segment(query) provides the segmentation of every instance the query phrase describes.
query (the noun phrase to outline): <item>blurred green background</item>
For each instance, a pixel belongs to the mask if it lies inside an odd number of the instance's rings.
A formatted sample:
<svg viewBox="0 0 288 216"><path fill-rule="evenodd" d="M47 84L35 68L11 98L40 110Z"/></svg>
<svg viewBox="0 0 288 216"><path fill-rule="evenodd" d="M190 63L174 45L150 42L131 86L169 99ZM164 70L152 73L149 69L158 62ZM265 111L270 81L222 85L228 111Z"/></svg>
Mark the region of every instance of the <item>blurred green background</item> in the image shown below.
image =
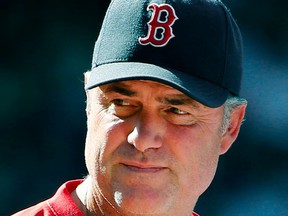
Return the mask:
<svg viewBox="0 0 288 216"><path fill-rule="evenodd" d="M84 146L86 129L85 108L85 93L83 89L83 72L90 69L94 44L109 1L99 0L64 0L60 1L12 0L0 0L0 152L1 156L0 163L0 215L7 215L36 203L53 195L56 189L65 181L83 177L87 173L84 162ZM246 120L238 140L227 154L221 157L218 172L212 184L199 200L195 210L202 215L227 216L258 216L288 216L288 44L288 1L258 0L225 0L226 5L230 8L242 31L244 42L244 72L242 92L249 102Z"/></svg>

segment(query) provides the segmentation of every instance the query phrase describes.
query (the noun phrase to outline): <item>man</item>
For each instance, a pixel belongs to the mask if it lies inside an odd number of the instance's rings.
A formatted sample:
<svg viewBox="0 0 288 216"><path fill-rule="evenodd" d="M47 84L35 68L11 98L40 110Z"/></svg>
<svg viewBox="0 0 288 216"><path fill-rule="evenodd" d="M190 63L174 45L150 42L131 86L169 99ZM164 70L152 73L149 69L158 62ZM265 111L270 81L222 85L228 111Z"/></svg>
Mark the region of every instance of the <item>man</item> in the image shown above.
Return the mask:
<svg viewBox="0 0 288 216"><path fill-rule="evenodd" d="M240 32L232 16L221 2L216 0L174 0L169 1L157 0L153 1L133 0L113 0L107 12L95 47L91 71L85 74L85 85L87 96L87 122L88 128L85 153L86 163L89 175L85 180L76 180L65 183L52 198L14 215L121 215L125 216L148 215L186 216L197 215L193 211L199 197L207 188L214 177L219 156L228 150L237 137L245 114L246 100L239 97L242 68L242 45Z"/></svg>

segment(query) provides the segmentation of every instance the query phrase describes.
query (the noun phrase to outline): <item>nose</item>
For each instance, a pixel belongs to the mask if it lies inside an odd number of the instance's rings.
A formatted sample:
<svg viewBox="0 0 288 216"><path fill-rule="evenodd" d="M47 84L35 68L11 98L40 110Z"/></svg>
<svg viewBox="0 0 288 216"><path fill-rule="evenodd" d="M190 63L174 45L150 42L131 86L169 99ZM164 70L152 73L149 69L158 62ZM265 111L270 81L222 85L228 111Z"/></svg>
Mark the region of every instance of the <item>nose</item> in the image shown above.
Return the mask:
<svg viewBox="0 0 288 216"><path fill-rule="evenodd" d="M152 116L148 117L148 115L143 115L137 119L135 124L132 130L129 134L127 139L128 143L132 145L138 150L142 152L143 152L148 149L157 149L161 147L163 143L163 125L161 125L161 120Z"/></svg>

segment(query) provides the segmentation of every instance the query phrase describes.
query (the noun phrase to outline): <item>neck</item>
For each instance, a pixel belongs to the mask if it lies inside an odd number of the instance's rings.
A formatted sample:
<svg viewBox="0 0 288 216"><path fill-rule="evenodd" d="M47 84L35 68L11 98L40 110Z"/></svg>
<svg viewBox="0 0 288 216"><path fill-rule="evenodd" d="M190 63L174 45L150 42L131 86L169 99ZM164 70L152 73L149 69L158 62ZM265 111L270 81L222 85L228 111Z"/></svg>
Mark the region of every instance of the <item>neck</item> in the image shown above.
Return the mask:
<svg viewBox="0 0 288 216"><path fill-rule="evenodd" d="M92 191L95 191L93 187L94 187L91 181L90 177L89 177L83 181L76 189L76 190L71 193L72 197L74 201L83 214L83 215L88 216L97 216L104 215L104 211L106 215L113 215L118 214L118 212L114 206L107 200L102 196L100 194L96 194Z"/></svg>

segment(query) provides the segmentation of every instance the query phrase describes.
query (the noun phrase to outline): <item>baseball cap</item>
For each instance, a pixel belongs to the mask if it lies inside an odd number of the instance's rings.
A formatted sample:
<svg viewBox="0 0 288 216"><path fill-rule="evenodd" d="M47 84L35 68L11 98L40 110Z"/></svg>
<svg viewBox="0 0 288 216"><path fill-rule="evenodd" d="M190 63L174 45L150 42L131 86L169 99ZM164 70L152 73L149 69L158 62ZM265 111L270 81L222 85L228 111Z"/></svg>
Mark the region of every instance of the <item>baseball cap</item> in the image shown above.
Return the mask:
<svg viewBox="0 0 288 216"><path fill-rule="evenodd" d="M93 56L91 74L85 87L86 90L108 83L129 80L152 80L171 86L206 106L214 108L223 105L229 94L238 96L240 91L242 68L242 40L240 31L233 17L225 5L218 0L123 0L112 0L105 16L102 27L95 45Z"/></svg>

